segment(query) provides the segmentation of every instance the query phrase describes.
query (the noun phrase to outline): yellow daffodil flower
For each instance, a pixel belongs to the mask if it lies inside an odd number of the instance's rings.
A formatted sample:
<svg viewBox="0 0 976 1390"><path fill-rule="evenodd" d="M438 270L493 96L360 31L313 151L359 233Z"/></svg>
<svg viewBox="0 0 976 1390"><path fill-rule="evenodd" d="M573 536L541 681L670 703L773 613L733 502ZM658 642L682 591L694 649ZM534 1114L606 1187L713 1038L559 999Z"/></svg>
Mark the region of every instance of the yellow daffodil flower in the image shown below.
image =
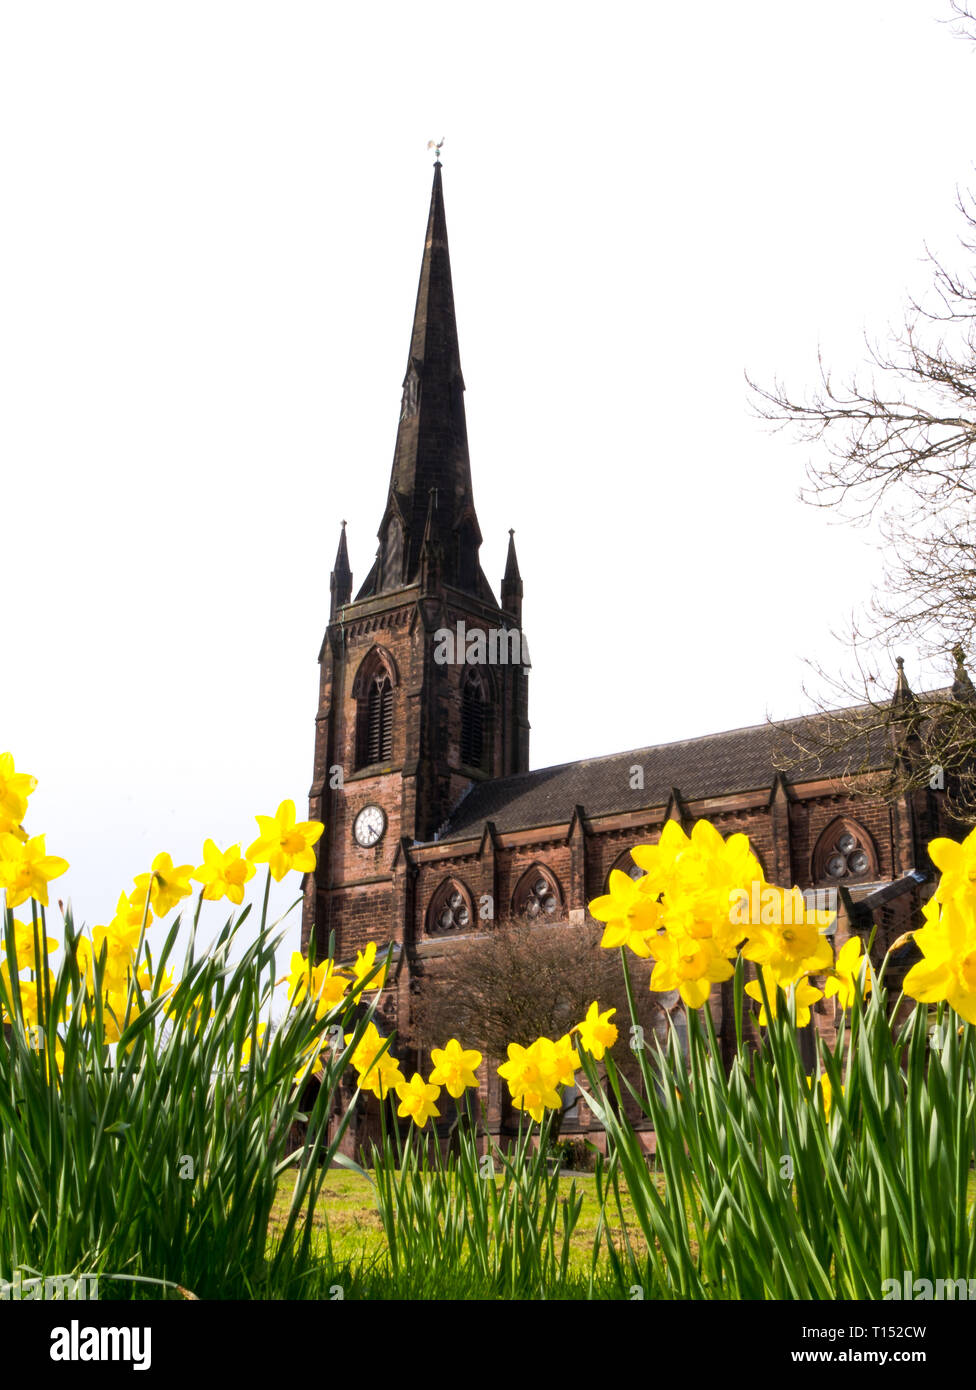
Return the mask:
<svg viewBox="0 0 976 1390"><path fill-rule="evenodd" d="M794 991L796 1007L796 1024L798 1028L806 1026L809 1022L811 1005L823 997L822 992L810 984L805 977L786 985L776 976L774 971L764 967L763 976L766 986L772 1016L776 1017L777 1005L776 986ZM759 1017L759 1025L764 1027L768 1025L766 1008L762 1001L761 987L758 981L751 981L745 985L745 993L761 1005Z"/></svg>
<svg viewBox="0 0 976 1390"><path fill-rule="evenodd" d="M409 1082L401 1078L395 1089L400 1102L397 1113L401 1117L409 1117L423 1129L428 1118L441 1116L434 1103L440 1093L440 1086L424 1082L420 1074L416 1072Z"/></svg>
<svg viewBox="0 0 976 1390"><path fill-rule="evenodd" d="M713 984L732 978L735 969L719 950L713 939L682 934L674 935L669 931L664 939L658 943L658 959L651 976L650 990L667 992L677 989L684 1002L693 1008L700 1008L708 998Z"/></svg>
<svg viewBox="0 0 976 1390"><path fill-rule="evenodd" d="M391 1056L388 1049L380 1055L388 1040L380 1035L374 1023L370 1021L350 1059L351 1063L358 1072L360 1089L370 1091L382 1099L403 1080L398 1060ZM345 1034L345 1043L351 1043L354 1033Z"/></svg>
<svg viewBox="0 0 976 1390"><path fill-rule="evenodd" d="M662 922L662 908L640 886L641 880L635 881L622 871L613 869L609 877L609 893L590 902L589 909L590 915L606 924L600 947L628 946L638 957L647 958L652 954L652 944Z"/></svg>
<svg viewBox="0 0 976 1390"><path fill-rule="evenodd" d="M598 1002L594 1001L589 1007L585 1019L575 1028L579 1033L581 1045L597 1060L602 1060L606 1049L616 1043L618 1036L618 1028L609 1022L611 1016L617 1009L611 1008L601 1014L599 1010ZM575 1064L579 1066L578 1056Z"/></svg>
<svg viewBox="0 0 976 1390"><path fill-rule="evenodd" d="M457 1099L461 1097L467 1087L478 1088L479 1082L475 1072L482 1060L482 1054L475 1050L464 1050L457 1039L450 1039L443 1049L432 1049L431 1056L434 1066L430 1074L430 1083L445 1087L452 1098Z"/></svg>
<svg viewBox="0 0 976 1390"><path fill-rule="evenodd" d="M357 951L356 960L353 967L354 979L353 993L358 993L364 981L374 969L377 950L376 942L369 942L364 951ZM385 983L388 965L384 964L380 971L375 975L366 988L367 992L382 989Z"/></svg>
<svg viewBox="0 0 976 1390"><path fill-rule="evenodd" d="M279 882L289 871L310 872L315 869L315 857L312 847L322 835L325 826L318 822L297 823L294 801L286 800L281 802L275 817L255 816L261 835L247 848L246 857L254 863L268 863L272 877Z"/></svg>
<svg viewBox="0 0 976 1390"><path fill-rule="evenodd" d="M843 1010L853 1008L856 996L856 983L861 977L861 970L864 969L864 982L862 986L862 997L867 998L872 989L872 974L870 962L861 953L861 940L856 937L851 937L840 950L833 968L826 981L824 993L828 998L836 995Z"/></svg>
<svg viewBox="0 0 976 1390"><path fill-rule="evenodd" d="M759 964L770 971L782 985L790 983L803 974L829 970L833 965L833 951L830 941L822 932L834 919L835 913L807 908L801 890L795 887L790 890L768 887L763 888L760 921L750 923L748 941L742 952L744 958Z"/></svg>
<svg viewBox="0 0 976 1390"><path fill-rule="evenodd" d="M938 919L929 918L926 925L914 933L914 941L925 957L908 971L903 984L905 994L922 1002L929 1003L945 1000L967 1022L976 1023L976 901L953 895L942 902Z"/></svg>
<svg viewBox="0 0 976 1390"><path fill-rule="evenodd" d="M37 786L37 779L31 775L16 772L13 755L8 752L0 754L0 834L10 833L23 842L27 837L20 824L26 814L27 799Z"/></svg>
<svg viewBox="0 0 976 1390"><path fill-rule="evenodd" d="M11 833L0 834L0 886L6 889L6 906L12 910L32 897L46 908L49 904L48 882L64 873L70 865L63 858L46 855L44 834L23 841Z"/></svg>
<svg viewBox="0 0 976 1390"><path fill-rule="evenodd" d="M807 1075L805 1080L813 1093L819 1088L825 1119L829 1120L832 1101L832 1088L828 1075L824 1072L819 1075L816 1085L812 1076ZM840 1093L844 1094L843 1086Z"/></svg>
<svg viewBox="0 0 976 1390"><path fill-rule="evenodd" d="M215 901L225 897L234 904L241 905L244 899L244 886L257 872L254 863L240 854L240 844L233 845L225 851L221 851L212 839L206 839L203 848L204 863L193 872L191 877L204 885L203 898L209 901Z"/></svg>
<svg viewBox="0 0 976 1390"><path fill-rule="evenodd" d="M157 855L153 861L150 874L139 874L134 880L136 890L144 895L147 891L158 916L163 917L182 899L192 894L193 890L190 884L193 866L189 864L175 866L169 854L164 852Z"/></svg>

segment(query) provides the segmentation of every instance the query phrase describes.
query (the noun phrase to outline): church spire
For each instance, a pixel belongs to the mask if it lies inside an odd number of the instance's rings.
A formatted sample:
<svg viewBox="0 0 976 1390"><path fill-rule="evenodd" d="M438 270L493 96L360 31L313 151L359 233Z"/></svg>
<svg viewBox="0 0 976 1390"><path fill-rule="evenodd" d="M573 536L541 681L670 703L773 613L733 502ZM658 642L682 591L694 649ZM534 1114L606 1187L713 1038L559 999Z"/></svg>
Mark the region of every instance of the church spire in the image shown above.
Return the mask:
<svg viewBox="0 0 976 1390"><path fill-rule="evenodd" d="M387 504L379 530L380 549L377 560L357 598L362 598L417 581L431 489L437 489L438 504L432 519L431 542L440 546L444 582L481 597L491 598L491 591L480 569L479 550L482 540L473 500L458 340L440 163L435 162L431 199Z"/></svg>
<svg viewBox="0 0 976 1390"><path fill-rule="evenodd" d="M976 703L976 692L965 665L965 653L962 645L958 644L951 650L955 661L955 668L952 689L953 698L958 702L967 703Z"/></svg>
<svg viewBox="0 0 976 1390"><path fill-rule="evenodd" d="M343 519L340 538L335 562L330 578L331 603L330 608L330 620L335 618L338 608L350 602L352 589L352 574L349 564L346 536L346 521Z"/></svg>
<svg viewBox="0 0 976 1390"><path fill-rule="evenodd" d="M903 756L909 744L918 745L918 729L920 710L918 698L910 686L904 670L904 658L896 657L897 674L895 687L890 703L887 717L889 737L897 752Z"/></svg>
<svg viewBox="0 0 976 1390"><path fill-rule="evenodd" d="M514 540L514 529L510 529L506 565L501 587L501 605L504 610L514 615L517 622L521 624L521 606L523 594L523 585L518 565Z"/></svg>

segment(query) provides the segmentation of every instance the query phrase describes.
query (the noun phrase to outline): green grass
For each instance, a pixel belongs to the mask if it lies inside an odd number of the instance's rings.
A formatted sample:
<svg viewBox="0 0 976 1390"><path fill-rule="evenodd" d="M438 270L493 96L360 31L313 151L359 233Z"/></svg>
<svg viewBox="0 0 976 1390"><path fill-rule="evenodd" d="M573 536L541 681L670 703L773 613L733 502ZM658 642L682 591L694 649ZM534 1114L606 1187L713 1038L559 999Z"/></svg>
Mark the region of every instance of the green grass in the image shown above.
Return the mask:
<svg viewBox="0 0 976 1390"><path fill-rule="evenodd" d="M392 1265L372 1178L359 1173L332 1167L324 1180L312 1216L312 1252L329 1272L327 1283L341 1285L343 1298L400 1299L491 1299L505 1296L496 1283L477 1276L475 1272L428 1264L397 1271ZM568 1204L574 1190L583 1199L572 1235L566 1277L549 1280L535 1296L550 1299L620 1298L628 1296L614 1279L606 1248L607 1235L622 1249L621 1226L618 1216L603 1233L592 1281L593 1251L601 1225L601 1207L594 1173L568 1173L558 1178L559 1201ZM280 1183L271 1212L269 1230L271 1248L286 1219L291 1197L291 1184L287 1176ZM622 1201L627 1236L635 1253L645 1250L632 1204L624 1194ZM503 1177L498 1173L493 1181L501 1192Z"/></svg>

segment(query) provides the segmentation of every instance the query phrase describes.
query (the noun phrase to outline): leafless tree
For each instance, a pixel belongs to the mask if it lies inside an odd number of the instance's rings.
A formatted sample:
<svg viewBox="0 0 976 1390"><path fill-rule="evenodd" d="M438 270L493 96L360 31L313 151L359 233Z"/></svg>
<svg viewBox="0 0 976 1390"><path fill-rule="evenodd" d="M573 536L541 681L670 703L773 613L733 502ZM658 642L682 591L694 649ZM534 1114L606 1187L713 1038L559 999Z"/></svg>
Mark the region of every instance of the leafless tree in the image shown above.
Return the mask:
<svg viewBox="0 0 976 1390"><path fill-rule="evenodd" d="M499 927L482 936L454 943L442 956L430 961L417 981L410 1044L422 1054L454 1037L497 1062L505 1058L510 1041L527 1047L540 1035L557 1039L583 1020L592 1001L598 1001L600 1010L617 1009L612 1019L620 1034L612 1053L618 1069L637 1084L638 1068L619 951L600 948L603 927L592 923L536 924ZM655 1034L664 1041L668 1030L664 1004L673 1007L678 999L649 992L649 980L654 961L642 961L628 955L638 1021L648 1045Z"/></svg>
<svg viewBox="0 0 976 1390"><path fill-rule="evenodd" d="M858 674L840 679L817 667L818 683L845 704L861 706L855 714L830 716L827 702L818 700L821 721L797 729L793 757L780 763L785 769L842 747L850 749L853 781L858 786L858 759L871 760L872 741L884 735L903 750L893 754L890 776L868 780L870 795L933 785L942 775L951 813L964 822L976 822L976 697L963 664L964 654L976 651L976 197L959 191L956 203L964 224L960 240L965 268L956 271L926 248L933 286L925 301L910 299L902 326L884 347L868 341L866 369L839 382L819 359L820 385L804 399L793 396L780 380L767 387L747 377L758 415L777 428L790 427L800 440L815 447L801 498L812 505L834 508L853 523L877 520L888 558L877 592L852 622L850 641ZM940 658L948 672L945 686L889 708L894 672L879 667L879 651ZM976 40L976 13L956 0L951 15L960 37Z"/></svg>

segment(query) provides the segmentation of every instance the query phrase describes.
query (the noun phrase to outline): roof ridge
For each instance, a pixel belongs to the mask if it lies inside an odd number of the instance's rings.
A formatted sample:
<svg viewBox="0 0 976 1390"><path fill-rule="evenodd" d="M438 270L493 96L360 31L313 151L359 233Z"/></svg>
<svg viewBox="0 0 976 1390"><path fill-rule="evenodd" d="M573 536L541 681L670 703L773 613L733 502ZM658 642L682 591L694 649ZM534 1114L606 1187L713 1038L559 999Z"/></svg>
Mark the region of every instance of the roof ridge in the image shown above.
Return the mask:
<svg viewBox="0 0 976 1390"><path fill-rule="evenodd" d="M773 729L810 721L815 719L858 712L872 708L883 709L891 704L890 698L873 705L869 702L828 711L817 711L807 714L715 731L711 733L678 739L667 742L621 750L615 753L570 759L558 764L552 764L499 778L478 785L497 785L502 782L508 783L569 767L609 761L643 753L671 748L684 744L700 743L707 740L764 728ZM950 687L941 687L921 693L921 697L945 693Z"/></svg>

